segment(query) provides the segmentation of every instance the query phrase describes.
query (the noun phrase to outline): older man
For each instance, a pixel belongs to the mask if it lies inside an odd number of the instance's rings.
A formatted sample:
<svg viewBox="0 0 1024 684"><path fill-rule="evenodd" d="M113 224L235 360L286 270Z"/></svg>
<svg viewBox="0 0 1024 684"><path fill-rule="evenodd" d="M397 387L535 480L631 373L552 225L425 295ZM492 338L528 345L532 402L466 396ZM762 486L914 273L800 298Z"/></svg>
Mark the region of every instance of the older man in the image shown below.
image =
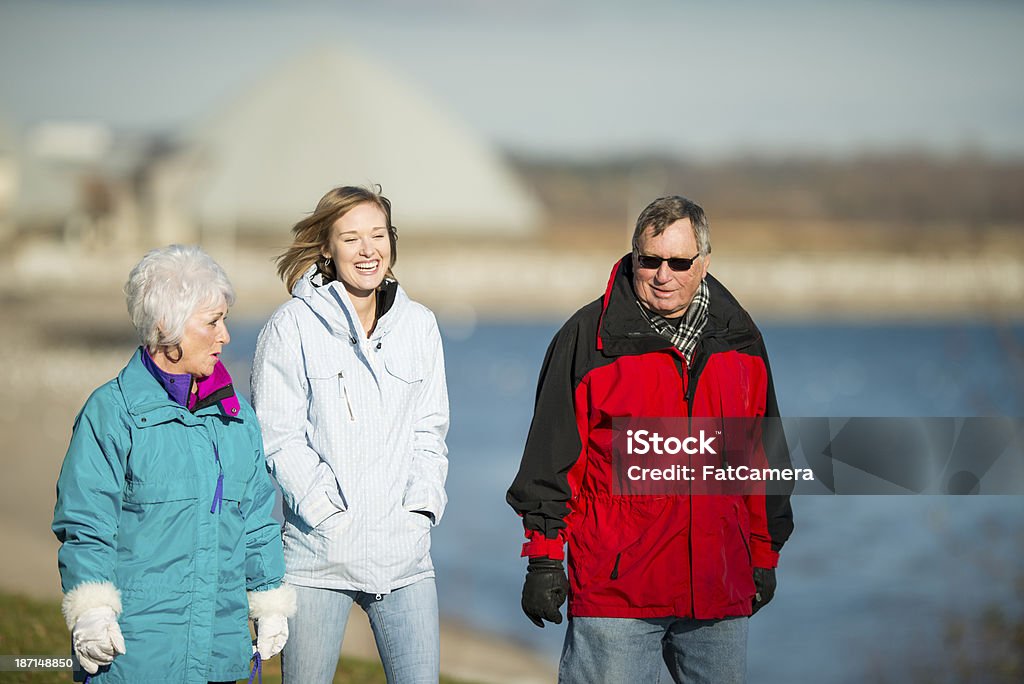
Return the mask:
<svg viewBox="0 0 1024 684"><path fill-rule="evenodd" d="M671 496L622 496L613 486L613 419L627 417L778 417L770 369L761 334L745 310L708 271L711 247L705 211L687 198L672 196L655 200L638 216L631 251L614 266L605 294L573 315L552 340L541 370L535 412L518 475L506 499L522 517L527 539L522 555L530 557L521 607L534 624L561 623L560 606L568 594L569 623L560 666L560 682L656 682L663 658L676 682L728 683L745 681L747 619L773 597L778 553L794 527L788 495L689 495L684 487ZM762 447L770 464L788 465L788 452L781 434L766 430ZM565 543L569 551L569 578L563 565Z"/></svg>

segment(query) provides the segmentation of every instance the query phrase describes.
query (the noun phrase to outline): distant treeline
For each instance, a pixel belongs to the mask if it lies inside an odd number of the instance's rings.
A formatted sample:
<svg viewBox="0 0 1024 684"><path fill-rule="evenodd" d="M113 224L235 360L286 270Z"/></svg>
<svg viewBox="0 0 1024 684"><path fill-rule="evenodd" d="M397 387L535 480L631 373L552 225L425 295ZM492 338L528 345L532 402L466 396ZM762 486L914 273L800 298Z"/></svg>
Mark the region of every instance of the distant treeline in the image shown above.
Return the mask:
<svg viewBox="0 0 1024 684"><path fill-rule="evenodd" d="M884 222L903 225L950 224L979 229L995 226L1024 225L1024 159L999 160L968 154L948 158L917 153L866 154L845 159L817 158L765 158L745 157L714 161L697 161L649 156L589 162L544 160L509 154L510 161L544 204L554 224L581 221L601 223L636 214L650 199L667 194L683 194L701 203L714 219Z"/></svg>

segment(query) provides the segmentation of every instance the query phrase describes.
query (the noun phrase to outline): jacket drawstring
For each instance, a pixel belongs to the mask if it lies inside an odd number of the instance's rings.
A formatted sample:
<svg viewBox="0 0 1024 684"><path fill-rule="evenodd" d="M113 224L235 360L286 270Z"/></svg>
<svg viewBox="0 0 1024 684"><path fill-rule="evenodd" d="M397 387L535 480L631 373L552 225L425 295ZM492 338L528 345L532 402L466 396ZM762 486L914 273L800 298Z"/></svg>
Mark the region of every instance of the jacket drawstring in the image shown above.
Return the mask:
<svg viewBox="0 0 1024 684"><path fill-rule="evenodd" d="M258 679L259 684L262 684L262 670L261 657L258 651L252 655L252 668L248 682L248 684L253 684Z"/></svg>
<svg viewBox="0 0 1024 684"><path fill-rule="evenodd" d="M223 471L219 457L219 452L216 443L213 446L217 465L219 470L218 478L211 508L211 514L220 512L222 508L223 492L223 482L224 478Z"/></svg>

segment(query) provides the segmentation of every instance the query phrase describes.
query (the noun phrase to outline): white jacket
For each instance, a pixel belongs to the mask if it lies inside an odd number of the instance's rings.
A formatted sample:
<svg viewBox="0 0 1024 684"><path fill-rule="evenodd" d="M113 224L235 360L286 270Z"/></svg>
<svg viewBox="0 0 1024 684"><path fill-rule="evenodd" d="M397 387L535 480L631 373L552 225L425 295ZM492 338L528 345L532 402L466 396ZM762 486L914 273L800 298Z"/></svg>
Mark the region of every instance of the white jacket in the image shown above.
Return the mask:
<svg viewBox="0 0 1024 684"><path fill-rule="evenodd" d="M410 299L398 284L390 281L385 286L395 297L389 309L381 316L371 337L367 340L342 282L314 287L314 266L293 287L293 298L277 309L259 335L252 374L252 400L261 426L268 465L283 491L285 518L283 538L287 581L300 585L384 594L435 574L429 554L431 525L440 522L446 503L448 400L440 335L433 312Z"/></svg>

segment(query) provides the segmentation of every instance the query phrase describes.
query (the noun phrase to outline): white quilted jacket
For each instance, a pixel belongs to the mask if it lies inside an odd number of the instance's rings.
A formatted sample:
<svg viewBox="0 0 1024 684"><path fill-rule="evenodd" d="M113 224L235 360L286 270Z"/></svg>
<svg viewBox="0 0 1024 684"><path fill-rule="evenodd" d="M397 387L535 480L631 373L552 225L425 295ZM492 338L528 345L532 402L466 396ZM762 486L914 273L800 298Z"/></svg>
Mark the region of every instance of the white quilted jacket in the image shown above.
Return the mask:
<svg viewBox="0 0 1024 684"><path fill-rule="evenodd" d="M410 299L397 283L388 282L395 299L367 340L348 295L340 281L314 287L313 266L292 290L293 298L277 309L259 335L252 374L252 401L260 422L269 468L283 491L285 515L283 539L288 583L384 594L434 574L429 552L431 526L440 522L446 503L448 403L441 339L432 311Z"/></svg>

